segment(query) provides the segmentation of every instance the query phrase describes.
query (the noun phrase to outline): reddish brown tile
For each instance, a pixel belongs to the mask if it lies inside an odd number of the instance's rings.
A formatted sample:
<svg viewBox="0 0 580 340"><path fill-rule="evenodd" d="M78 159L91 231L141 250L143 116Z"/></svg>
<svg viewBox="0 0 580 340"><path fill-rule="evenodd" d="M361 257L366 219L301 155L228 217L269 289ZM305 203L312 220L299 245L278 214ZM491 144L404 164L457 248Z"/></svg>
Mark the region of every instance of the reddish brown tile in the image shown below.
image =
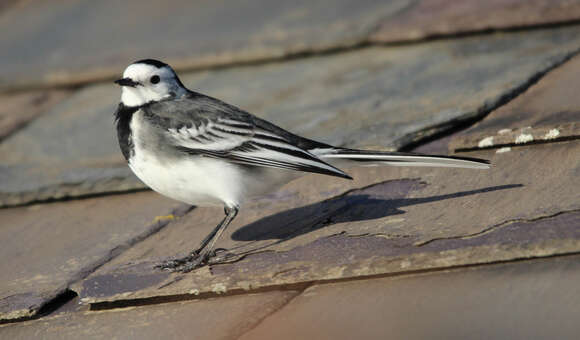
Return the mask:
<svg viewBox="0 0 580 340"><path fill-rule="evenodd" d="M279 311L267 318L254 329L243 336L239 340L267 339L414 339L576 339L580 313L580 288L577 283L580 278L580 256L571 256L523 262L479 267L426 274L349 282L315 286L308 289Z"/></svg>
<svg viewBox="0 0 580 340"><path fill-rule="evenodd" d="M384 19L375 33L371 35L371 40L379 42L391 42L421 39L434 36L463 34L461 33L531 26L550 25L580 20L580 1L574 0L465 0L461 1L447 0L420 0L394 16Z"/></svg>

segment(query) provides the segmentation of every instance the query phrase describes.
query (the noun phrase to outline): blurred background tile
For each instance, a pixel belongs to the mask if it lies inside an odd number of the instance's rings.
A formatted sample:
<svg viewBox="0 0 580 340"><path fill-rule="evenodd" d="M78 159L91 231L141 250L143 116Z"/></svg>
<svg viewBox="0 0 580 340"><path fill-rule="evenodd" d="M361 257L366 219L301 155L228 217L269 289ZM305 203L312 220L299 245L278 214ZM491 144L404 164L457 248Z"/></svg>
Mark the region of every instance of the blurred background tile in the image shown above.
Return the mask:
<svg viewBox="0 0 580 340"><path fill-rule="evenodd" d="M405 339L573 339L577 336L577 321L580 316L580 288L576 283L580 278L580 258L576 256L454 270L427 274L322 285L310 288L240 339L382 339L386 338Z"/></svg>
<svg viewBox="0 0 580 340"><path fill-rule="evenodd" d="M47 110L54 105L68 96L71 92L63 90L40 90L38 91L30 91L8 94L0 94L0 141L1 141L24 126L39 115Z"/></svg>
<svg viewBox="0 0 580 340"><path fill-rule="evenodd" d="M574 0L464 0L460 1L448 0L419 0L395 15L382 20L378 30L372 35L371 41L388 42L405 41L445 35L460 35L465 33L529 27L548 26L559 24L574 23L580 21L580 1Z"/></svg>
<svg viewBox="0 0 580 340"><path fill-rule="evenodd" d="M409 4L410 0L381 1L377 0L351 1L347 0L299 1L241 0L195 1L178 0L166 2L150 1L105 1L74 0L66 1L18 2L0 15L0 48L3 52L0 56L0 88L62 84L83 83L115 76L130 62L148 57L166 60L179 67L198 67L272 58L295 53L356 45L362 42L380 19L394 14Z"/></svg>

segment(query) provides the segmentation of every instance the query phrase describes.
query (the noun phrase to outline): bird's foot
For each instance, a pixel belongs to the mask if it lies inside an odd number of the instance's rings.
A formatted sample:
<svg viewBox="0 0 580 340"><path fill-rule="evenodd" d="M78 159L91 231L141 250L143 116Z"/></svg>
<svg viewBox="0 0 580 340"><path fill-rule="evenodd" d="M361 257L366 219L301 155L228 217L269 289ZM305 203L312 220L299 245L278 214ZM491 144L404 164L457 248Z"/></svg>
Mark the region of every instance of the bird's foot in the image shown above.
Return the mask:
<svg viewBox="0 0 580 340"><path fill-rule="evenodd" d="M184 257L165 261L155 266L155 268L173 272L179 272L186 273L191 271L197 268L201 267L207 263L210 257L207 252L200 252L199 250L195 250L188 255Z"/></svg>
<svg viewBox="0 0 580 340"><path fill-rule="evenodd" d="M211 252L211 256L208 259L208 264L212 265L215 264L222 264L235 262L239 260L242 256L233 253L224 248L218 248Z"/></svg>
<svg viewBox="0 0 580 340"><path fill-rule="evenodd" d="M210 252L195 250L187 256L166 261L163 262L155 266L155 268L173 272L179 272L186 273L208 264L217 264L234 262L239 260L239 256L230 252L223 248L218 248Z"/></svg>

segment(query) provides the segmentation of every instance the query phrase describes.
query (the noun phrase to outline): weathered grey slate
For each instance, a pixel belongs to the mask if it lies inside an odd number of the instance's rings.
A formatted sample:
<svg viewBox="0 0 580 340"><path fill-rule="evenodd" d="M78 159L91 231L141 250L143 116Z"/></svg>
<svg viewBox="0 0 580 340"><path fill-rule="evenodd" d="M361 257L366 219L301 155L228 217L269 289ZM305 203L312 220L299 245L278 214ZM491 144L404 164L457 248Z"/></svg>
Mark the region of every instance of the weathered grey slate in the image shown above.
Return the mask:
<svg viewBox="0 0 580 340"><path fill-rule="evenodd" d="M5 339L24 340L37 338L58 340L65 339L137 339L151 340L166 339L201 339L214 340L235 339L257 325L263 318L279 309L297 294L296 292L286 291L253 294L200 301L193 301L123 309L112 311L91 311L72 313L66 313L53 317L48 317L33 321L15 324L0 325L0 338Z"/></svg>
<svg viewBox="0 0 580 340"><path fill-rule="evenodd" d="M576 0L523 0L463 1L459 3L447 0L427 1L393 0L389 1L371 0L357 1L337 0L285 2L281 1L251 0L230 2L218 1L172 1L171 5L150 1L100 1L77 0L68 2L50 1L39 3L20 2L6 9L0 17L0 30L5 33L0 38L0 49L4 52L0 57L0 89L83 83L114 77L127 61L148 57L168 59L180 68L195 68L246 62L353 46L371 41L386 42L417 39L435 35L454 34L479 30L542 25L574 21L580 19L580 3Z"/></svg>
<svg viewBox="0 0 580 340"><path fill-rule="evenodd" d="M450 149L455 150L465 150L481 148L489 148L508 147L532 143L541 143L580 138L580 96L576 93L580 85L580 57L576 57L549 74L523 94L506 105L493 112L481 122L455 136L450 143Z"/></svg>
<svg viewBox="0 0 580 340"><path fill-rule="evenodd" d="M34 316L45 304L64 292L70 283L80 279L127 247L162 227L185 212L180 203L163 198L155 193L148 192L128 195L121 195L5 209L0 210L0 237L3 241L0 251L0 302L0 321ZM165 216L173 212L174 216Z"/></svg>
<svg viewBox="0 0 580 340"><path fill-rule="evenodd" d="M184 254L193 249L221 218L219 209L197 209L180 220L132 248L73 287L84 303L108 304L120 299L138 301L167 296L193 298L226 292L233 292L312 282L517 259L580 252L580 193L572 183L578 180L580 165L576 156L580 151L580 143L564 142L523 147L516 152L498 153L488 150L472 155L491 158L493 168L487 171L431 169L353 168L350 172L356 180L351 182L313 175L298 179L270 197L248 203L218 246L228 248L237 256L246 256L236 262L205 267L188 274L168 274L152 268L154 264L171 256ZM142 277L152 282L144 287Z"/></svg>
<svg viewBox="0 0 580 340"><path fill-rule="evenodd" d="M46 91L27 91L19 93L7 94L0 95L0 142L36 117L44 112L70 94L69 91L61 90Z"/></svg>
<svg viewBox="0 0 580 340"><path fill-rule="evenodd" d="M167 59L178 66L187 68L253 61L299 53L356 45L364 41L380 19L391 16L410 3L410 0L363 0L354 2L349 0L297 1L246 0L240 1L193 1L179 0L166 3L155 1L104 1L75 0L71 1L45 1L41 3L20 2L0 15L0 51L0 89L33 86L80 83L113 77L130 61L151 57Z"/></svg>
<svg viewBox="0 0 580 340"><path fill-rule="evenodd" d="M0 3L0 13L8 9L14 5L18 0L5 0Z"/></svg>
<svg viewBox="0 0 580 340"><path fill-rule="evenodd" d="M187 74L182 78L192 88L230 102L302 135L339 145L399 148L452 126L459 121L475 117L493 108L528 84L530 80L562 62L580 46L580 27L495 35L483 37L433 42L411 46L365 48L346 53L269 64ZM112 114L119 97L119 89L109 83L85 88L0 145L0 205L16 204L45 199L142 188L142 184L130 174L118 150L112 122Z"/></svg>
<svg viewBox="0 0 580 340"><path fill-rule="evenodd" d="M563 24L580 20L580 1L576 0L465 0L460 1L450 0L420 0L414 2L396 15L385 18L381 23L378 30L371 35L371 41L386 42L393 42L406 41L436 36L455 35L471 32L476 32L490 30L518 28L529 26L535 26Z"/></svg>
<svg viewBox="0 0 580 340"><path fill-rule="evenodd" d="M580 287L577 283L580 278L580 256L567 256L539 260L460 269L449 271L321 285L317 285L307 289L282 309L264 320L260 325L240 338L241 340L258 339L317 339L321 340L372 339L506 339L520 340L537 339L576 339L578 335L578 321L580 317Z"/></svg>
<svg viewBox="0 0 580 340"><path fill-rule="evenodd" d="M78 91L73 96L61 102L41 117L0 144L0 206L19 204L36 201L80 196L97 193L118 192L145 188L143 184L132 174L118 150L112 115L115 105L118 89L110 85L102 85Z"/></svg>

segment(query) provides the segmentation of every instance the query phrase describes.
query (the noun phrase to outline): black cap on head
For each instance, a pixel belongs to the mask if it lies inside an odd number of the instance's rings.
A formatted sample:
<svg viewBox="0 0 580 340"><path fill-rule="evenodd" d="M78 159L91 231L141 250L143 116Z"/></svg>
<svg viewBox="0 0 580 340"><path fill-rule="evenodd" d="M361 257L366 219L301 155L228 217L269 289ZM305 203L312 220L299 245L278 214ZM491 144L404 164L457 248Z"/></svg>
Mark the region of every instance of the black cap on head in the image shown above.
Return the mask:
<svg viewBox="0 0 580 340"><path fill-rule="evenodd" d="M152 59L144 59L135 62L132 64L137 64L139 63L146 64L154 66L158 68L162 68L163 67L168 66L168 65L158 60Z"/></svg>

